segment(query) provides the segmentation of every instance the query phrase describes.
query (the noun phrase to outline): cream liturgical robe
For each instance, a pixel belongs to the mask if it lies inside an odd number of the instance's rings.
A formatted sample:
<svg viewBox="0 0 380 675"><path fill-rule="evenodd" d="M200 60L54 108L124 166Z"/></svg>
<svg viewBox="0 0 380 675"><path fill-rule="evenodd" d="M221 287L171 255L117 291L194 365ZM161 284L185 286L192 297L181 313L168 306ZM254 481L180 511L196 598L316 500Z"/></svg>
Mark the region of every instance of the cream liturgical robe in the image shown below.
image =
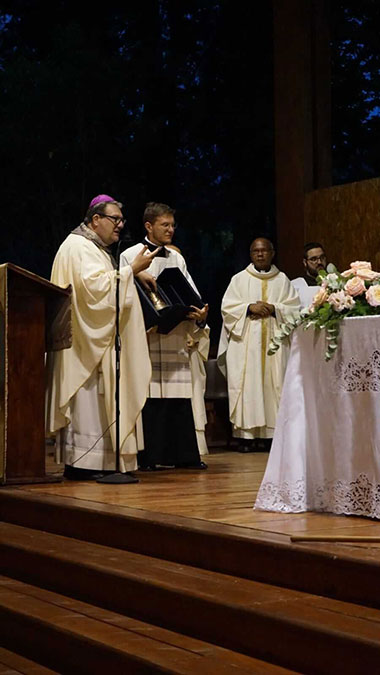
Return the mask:
<svg viewBox="0 0 380 675"><path fill-rule="evenodd" d="M205 427L207 423L207 418L204 398L206 387L206 374L205 363L208 357L210 343L209 334L209 328L207 327L199 332L201 334L194 338L189 335L188 340L192 386L192 396L191 401L198 446L200 455L208 454L208 449L205 437Z"/></svg>
<svg viewBox="0 0 380 675"><path fill-rule="evenodd" d="M112 469L116 466L112 450L115 446L115 387L115 319L116 273L110 255L92 241L72 232L61 245L54 261L51 278L52 282L63 287L72 286L72 322L73 342L71 348L49 354L48 367L47 426L49 432L54 432L65 427L69 429L69 462L80 468ZM121 470L130 470L136 468L136 452L135 427L137 418L146 400L151 372L141 307L135 288L132 269L128 266L120 270L120 287L119 291L121 351L120 362L120 438ZM109 448L104 448L108 453L108 459L100 456L97 446L79 461L84 453L83 447L89 446L91 433L97 433L100 424L100 436L110 426ZM86 420L90 428L95 417L96 432L81 428L72 429L76 419Z"/></svg>
<svg viewBox="0 0 380 675"><path fill-rule="evenodd" d="M223 371L227 374L229 399L230 419L232 423L234 436L242 438L271 438L273 434L289 349L283 344L273 356L267 356L269 344L275 329L287 318L298 313L299 299L287 276L272 265L269 272L258 272L251 263L247 268L233 277L222 301L223 326L218 355L218 363ZM248 305L261 300L273 304L275 308L275 315L265 319L252 319L247 315Z"/></svg>
<svg viewBox="0 0 380 675"><path fill-rule="evenodd" d="M182 322L166 336L153 331L149 332L148 337L149 350L152 367L152 377L149 390L149 398L187 398L191 399L195 427L199 452L204 455L208 452L204 434L206 419L204 396L206 376L204 362L208 359L209 345L209 327L199 328L194 321L188 321ZM165 268L178 267L197 293L199 293L187 269L185 260L181 254L174 250L164 247L164 256L156 256L147 271L156 278ZM121 255L121 265L129 264L143 247L143 243L139 243L125 250Z"/></svg>

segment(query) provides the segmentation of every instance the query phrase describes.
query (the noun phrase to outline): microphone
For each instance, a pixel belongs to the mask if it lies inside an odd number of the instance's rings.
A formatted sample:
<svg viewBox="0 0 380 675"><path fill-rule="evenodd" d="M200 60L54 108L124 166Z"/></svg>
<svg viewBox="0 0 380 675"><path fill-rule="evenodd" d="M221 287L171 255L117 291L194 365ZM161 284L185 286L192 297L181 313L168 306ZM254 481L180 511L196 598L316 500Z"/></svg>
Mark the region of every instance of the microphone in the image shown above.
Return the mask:
<svg viewBox="0 0 380 675"><path fill-rule="evenodd" d="M133 243L133 239L131 234L129 230L127 229L123 229L120 233L118 243L117 245L124 244L128 244L128 245Z"/></svg>
<svg viewBox="0 0 380 675"><path fill-rule="evenodd" d="M129 230L122 230L119 236L119 239L116 245L116 253L115 258L117 263L117 267L119 270L120 253L133 243L132 237Z"/></svg>

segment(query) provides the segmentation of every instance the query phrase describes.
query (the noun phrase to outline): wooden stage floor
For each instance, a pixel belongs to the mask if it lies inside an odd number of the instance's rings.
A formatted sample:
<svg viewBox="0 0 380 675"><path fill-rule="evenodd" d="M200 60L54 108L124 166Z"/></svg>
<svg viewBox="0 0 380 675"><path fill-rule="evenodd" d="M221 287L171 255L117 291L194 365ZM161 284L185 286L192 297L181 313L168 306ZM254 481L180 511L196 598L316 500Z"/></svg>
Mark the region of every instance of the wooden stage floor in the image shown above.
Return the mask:
<svg viewBox="0 0 380 675"><path fill-rule="evenodd" d="M254 511L252 507L265 469L268 453L240 454L236 452L216 451L205 458L209 466L208 471L167 470L154 473L138 473L140 483L133 485L104 485L93 482L79 482L65 481L61 483L20 486L20 489L37 493L68 497L87 501L136 509L162 514L168 514L248 528L254 532L281 535L285 539L294 534L380 536L380 522L361 517L314 513L288 514ZM336 544L340 547L359 548L373 551L380 545L372 543ZM55 467L50 456L48 463L49 469Z"/></svg>

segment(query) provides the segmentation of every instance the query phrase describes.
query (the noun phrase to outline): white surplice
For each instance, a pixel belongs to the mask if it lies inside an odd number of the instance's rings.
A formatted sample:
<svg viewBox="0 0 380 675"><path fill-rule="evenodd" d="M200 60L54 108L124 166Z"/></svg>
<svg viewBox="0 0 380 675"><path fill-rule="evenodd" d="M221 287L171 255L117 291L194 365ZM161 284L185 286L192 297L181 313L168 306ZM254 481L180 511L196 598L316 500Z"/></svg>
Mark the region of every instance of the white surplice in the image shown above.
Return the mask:
<svg viewBox="0 0 380 675"><path fill-rule="evenodd" d="M233 277L222 301L223 326L218 353L218 364L227 375L229 398L230 419L233 426L233 436L243 438L272 438L274 429L288 354L288 347L284 343L273 357L266 354L275 329L287 318L298 313L299 307L299 298L286 275L272 265L270 272L258 272L251 263L247 268ZM275 306L275 315L264 319L252 319L247 313L249 304L262 300Z"/></svg>
<svg viewBox="0 0 380 675"><path fill-rule="evenodd" d="M318 285L309 286L306 281L304 277L298 277L291 281L292 284L299 296L302 309L307 308L312 304L313 299L321 287Z"/></svg>
<svg viewBox="0 0 380 675"><path fill-rule="evenodd" d="M205 437L205 427L207 423L207 418L205 405L206 375L205 363L208 357L210 343L208 326L202 332L194 338L189 336L188 342L189 348L191 376L192 380L192 396L191 400L198 447L200 455L204 455L208 454L208 449Z"/></svg>
<svg viewBox="0 0 380 675"><path fill-rule="evenodd" d="M206 377L204 363L208 358L209 344L209 327L199 328L194 321L188 320L180 323L167 335L159 334L153 330L148 333L149 352L152 365L152 377L149 389L149 398L187 398L191 399L196 434L200 455L208 452L204 434L206 419L204 397ZM199 294L182 255L173 249L164 247L165 257L155 257L147 271L156 279L165 268L178 267L195 291ZM127 249L121 254L120 261L121 267L132 262L135 257L143 248L143 243L139 243Z"/></svg>
<svg viewBox="0 0 380 675"><path fill-rule="evenodd" d="M75 467L97 469L113 469L115 464L111 449L115 447L115 361L116 271L107 252L85 237L71 233L62 244L54 260L51 278L52 282L63 287L72 286L72 325L73 339L72 348L50 353L48 357L47 428L50 434L64 428L65 463L75 463ZM134 282L132 270L129 266L120 271L120 286L119 290L121 350L120 361L120 436L121 470L131 470L135 468L137 447L135 435L136 420L146 400L151 372L142 313ZM100 438L109 425L110 437ZM85 454L98 439L96 446Z"/></svg>

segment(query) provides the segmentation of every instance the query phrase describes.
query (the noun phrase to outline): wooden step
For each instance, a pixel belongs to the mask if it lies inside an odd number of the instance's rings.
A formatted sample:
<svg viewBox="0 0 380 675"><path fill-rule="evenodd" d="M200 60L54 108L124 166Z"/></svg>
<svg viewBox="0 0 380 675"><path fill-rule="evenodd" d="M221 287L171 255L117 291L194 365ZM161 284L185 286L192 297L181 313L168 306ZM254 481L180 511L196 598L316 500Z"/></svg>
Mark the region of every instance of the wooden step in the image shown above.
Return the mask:
<svg viewBox="0 0 380 675"><path fill-rule="evenodd" d="M377 671L380 655L380 611L310 594L200 569L48 533L41 532L6 523L0 523L0 568L2 573L155 625L267 661L303 672L329 673L342 673L346 675ZM311 659L314 670L309 671Z"/></svg>
<svg viewBox="0 0 380 675"><path fill-rule="evenodd" d="M154 513L126 507L119 507L71 498L32 494L19 489L0 489L0 518L4 521L88 541L223 573L296 589L343 600L380 608L380 557L372 550L349 548L345 545L327 544L292 544L288 536L271 534L240 527L209 522L202 520Z"/></svg>
<svg viewBox="0 0 380 675"><path fill-rule="evenodd" d="M22 649L28 654L58 668L60 673L90 673L146 673L150 672L175 673L186 675L223 675L255 673L265 675L283 675L293 672L204 642L157 627L48 591L0 576L0 615L4 621L2 641ZM20 671L38 675L53 672L40 666L40 670Z"/></svg>
<svg viewBox="0 0 380 675"><path fill-rule="evenodd" d="M4 648L0 647L0 675L58 675L58 671L54 670L54 671L26 658ZM19 635L19 641L21 640L21 636Z"/></svg>

